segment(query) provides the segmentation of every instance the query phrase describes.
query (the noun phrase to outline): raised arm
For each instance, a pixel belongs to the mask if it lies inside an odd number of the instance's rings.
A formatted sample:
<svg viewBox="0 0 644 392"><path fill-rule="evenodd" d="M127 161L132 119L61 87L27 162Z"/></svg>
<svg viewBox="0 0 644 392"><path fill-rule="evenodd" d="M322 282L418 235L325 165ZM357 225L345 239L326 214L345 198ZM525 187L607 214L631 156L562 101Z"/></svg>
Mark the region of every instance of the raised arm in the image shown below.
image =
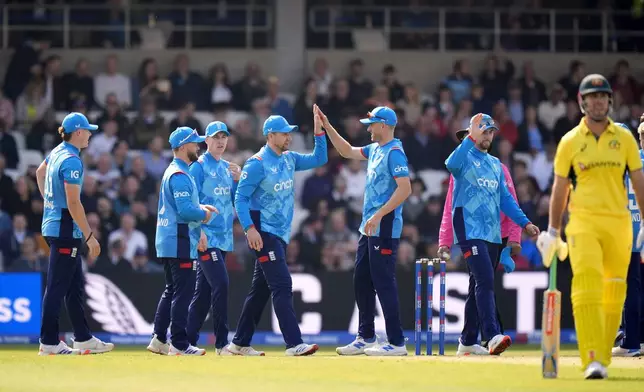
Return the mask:
<svg viewBox="0 0 644 392"><path fill-rule="evenodd" d="M331 142L341 156L348 159L365 160L368 158L362 152L362 148L353 146L340 135L330 123L326 115L314 104L314 111L317 111L322 121L322 126L326 131Z"/></svg>
<svg viewBox="0 0 644 392"><path fill-rule="evenodd" d="M475 142L472 137L468 136L461 143L448 157L445 162L446 168L453 174L457 174L461 171L463 166L467 160L468 152L475 146Z"/></svg>
<svg viewBox="0 0 644 392"><path fill-rule="evenodd" d="M315 142L314 151L310 154L303 154L295 152L289 152L287 153L292 154L295 160L295 171L301 171L311 169L321 166L327 163L328 159L326 137L324 133L319 134L315 133Z"/></svg>

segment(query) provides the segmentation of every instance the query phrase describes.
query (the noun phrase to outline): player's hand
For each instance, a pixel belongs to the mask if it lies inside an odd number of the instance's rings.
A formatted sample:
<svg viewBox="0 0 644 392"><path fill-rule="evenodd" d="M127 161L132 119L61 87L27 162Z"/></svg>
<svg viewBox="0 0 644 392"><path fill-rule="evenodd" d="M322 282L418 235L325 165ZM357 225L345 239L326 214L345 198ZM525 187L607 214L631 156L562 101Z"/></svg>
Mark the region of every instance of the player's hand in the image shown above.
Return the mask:
<svg viewBox="0 0 644 392"><path fill-rule="evenodd" d="M232 176L234 181L239 181L241 173L241 167L235 163L229 162L229 170Z"/></svg>
<svg viewBox="0 0 644 392"><path fill-rule="evenodd" d="M317 135L324 133L323 128L322 130L323 125L323 121L318 112L319 108L316 107L318 106L314 104L313 108L314 128L314 134Z"/></svg>
<svg viewBox="0 0 644 392"><path fill-rule="evenodd" d="M480 126L481 126L481 121L483 117L483 113L479 113L477 114L471 118L469 126L470 132L471 137L475 140L480 140L483 134L483 131Z"/></svg>
<svg viewBox="0 0 644 392"><path fill-rule="evenodd" d="M536 225L529 223L525 228L526 233L531 236L535 236L539 235L540 231L538 227Z"/></svg>
<svg viewBox="0 0 644 392"><path fill-rule="evenodd" d="M203 223L207 223L210 219L213 213L218 214L218 210L213 206L209 205L200 205L200 208L207 214L202 222Z"/></svg>
<svg viewBox="0 0 644 392"><path fill-rule="evenodd" d="M366 221L364 228L365 232L367 236L374 236L376 233L379 227L382 218L379 213L375 213L371 218Z"/></svg>
<svg viewBox="0 0 644 392"><path fill-rule="evenodd" d="M516 256L520 254L522 249L521 245L517 242L512 241L508 241L507 246L507 247L511 249L511 256Z"/></svg>
<svg viewBox="0 0 644 392"><path fill-rule="evenodd" d="M204 231L202 230L201 232L200 239L198 243L198 251L203 252L205 252L207 249L207 236L206 236Z"/></svg>
<svg viewBox="0 0 644 392"><path fill-rule="evenodd" d="M500 263L504 269L505 273L510 273L514 271L515 269L515 263L511 256L512 249L508 246L503 249L501 253L500 259Z"/></svg>
<svg viewBox="0 0 644 392"><path fill-rule="evenodd" d="M250 248L254 250L260 252L263 247L263 242L261 236L255 227L251 227L246 234L248 243Z"/></svg>
<svg viewBox="0 0 644 392"><path fill-rule="evenodd" d="M313 109L315 114L316 112L318 116L319 116L322 122L322 127L326 128L325 129L330 127L330 123L327 116L324 114L317 104L314 104Z"/></svg>
<svg viewBox="0 0 644 392"><path fill-rule="evenodd" d="M438 258L443 259L441 260L449 261L451 258L450 252L450 248L447 246L439 246L437 253Z"/></svg>
<svg viewBox="0 0 644 392"><path fill-rule="evenodd" d="M91 235L88 241L87 240L88 253L89 257L94 259L98 257L100 255L101 249L99 242L97 240L94 235Z"/></svg>

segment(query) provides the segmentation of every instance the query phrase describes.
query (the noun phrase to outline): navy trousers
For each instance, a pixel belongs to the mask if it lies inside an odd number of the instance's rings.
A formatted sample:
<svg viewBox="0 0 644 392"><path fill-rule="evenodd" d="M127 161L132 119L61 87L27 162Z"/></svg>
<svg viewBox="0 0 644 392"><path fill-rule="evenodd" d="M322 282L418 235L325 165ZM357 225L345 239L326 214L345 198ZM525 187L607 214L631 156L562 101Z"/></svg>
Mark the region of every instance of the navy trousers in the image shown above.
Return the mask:
<svg viewBox="0 0 644 392"><path fill-rule="evenodd" d="M193 269L193 261L168 258L162 258L165 274L165 289L159 301L154 321L154 332L160 341L166 342L168 328L170 325L171 342L174 347L180 350L184 350L188 348L189 344L186 330L187 326L188 310L195 288L195 273Z"/></svg>
<svg viewBox="0 0 644 392"><path fill-rule="evenodd" d="M299 326L293 304L292 281L286 262L286 243L280 238L272 234L259 230L263 243L263 247L260 252L255 252L257 256L250 290L245 300L237 326L237 330L233 340L233 344L244 347L249 346L264 309L268 301L272 296L272 302L287 349L303 343Z"/></svg>
<svg viewBox="0 0 644 392"><path fill-rule="evenodd" d="M462 345L472 345L478 342L479 329L483 336L489 339L500 333L500 329L497 318L497 313L494 292L494 264L493 260L497 260L498 245L480 240L468 240L458 243L461 249L467 264L470 277L468 293L465 302L465 310L464 325L461 337Z"/></svg>
<svg viewBox="0 0 644 392"><path fill-rule="evenodd" d="M496 258L493 259L493 271L496 271L500 263L500 258L502 250L507 246L508 237L504 237L501 244L490 244L490 246L496 246ZM498 309L498 304L496 299L496 295L494 295L496 308L496 315L500 333L504 335L504 330L499 310ZM481 345L487 347L488 340L494 336L486 336L483 330L481 328ZM470 289L476 286L473 277L474 276L470 276Z"/></svg>
<svg viewBox="0 0 644 392"><path fill-rule="evenodd" d="M46 287L43 299L42 320L40 338L41 344L56 345L60 342L59 333L59 316L63 298L74 332L74 341L83 342L92 338L84 311L84 279L82 269L82 263L80 255L82 240L64 240L51 237L46 238L50 248L50 252Z"/></svg>
<svg viewBox="0 0 644 392"><path fill-rule="evenodd" d="M623 315L623 321L624 339L621 345L622 348L631 349L640 348L640 344L644 342L644 265L641 260L639 252L632 253L627 275L627 291Z"/></svg>
<svg viewBox="0 0 644 392"><path fill-rule="evenodd" d="M195 290L189 308L187 329L188 341L196 347L200 332L209 310L211 310L215 337L215 348L222 348L228 344L228 294L229 280L225 263L226 252L216 248L208 248L205 253L200 251L197 265Z"/></svg>
<svg viewBox="0 0 644 392"><path fill-rule="evenodd" d="M354 291L359 314L359 326L358 335L368 340L375 336L375 322L376 306L375 299L377 294L384 314L387 337L389 343L396 346L402 346L405 342L401 323L396 276L395 272L397 252L399 243L398 239L374 237L369 237L362 235L359 240L357 252L353 279L354 283Z"/></svg>

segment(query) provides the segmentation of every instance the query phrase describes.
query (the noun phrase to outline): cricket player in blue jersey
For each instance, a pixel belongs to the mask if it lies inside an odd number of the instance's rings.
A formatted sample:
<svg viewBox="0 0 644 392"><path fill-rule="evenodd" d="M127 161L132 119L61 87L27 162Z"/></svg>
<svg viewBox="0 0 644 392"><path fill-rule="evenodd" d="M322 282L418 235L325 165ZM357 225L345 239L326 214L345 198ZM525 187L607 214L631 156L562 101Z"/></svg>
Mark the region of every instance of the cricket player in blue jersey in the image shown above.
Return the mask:
<svg viewBox="0 0 644 392"><path fill-rule="evenodd" d="M188 340L187 331L188 308L195 288L196 279L192 261L198 258L197 249L200 238L202 223L209 222L213 213L218 213L214 206L200 204L198 188L189 172L189 164L196 161L200 143L205 142L205 137L199 136L196 130L186 127L179 127L169 136L169 142L173 152L174 158L164 173L160 188L155 245L157 256L164 265L166 286L158 305L154 321L154 335L147 349L154 353L165 355L182 355L199 356L205 354L205 350L191 345ZM167 344L167 330L170 325L171 333L171 344Z"/></svg>
<svg viewBox="0 0 644 392"><path fill-rule="evenodd" d="M246 234L249 247L254 250L257 257L250 291L243 306L233 341L227 346L227 350L236 355L263 356L263 352L254 350L250 345L256 327L268 299L272 298L273 307L285 342L287 356L302 356L314 354L318 349L318 345L304 343L293 306L292 281L286 262L286 247L290 240L292 219L294 210L294 172L317 168L327 162L327 150L325 134L322 130L319 116L314 117L315 148L312 154L304 154L288 151L292 138L291 133L299 128L290 124L281 116L273 115L264 122L263 133L267 138L267 144L244 165L235 198L235 208L240 222Z"/></svg>
<svg viewBox="0 0 644 392"><path fill-rule="evenodd" d="M319 108L315 106L332 143L344 158L368 161L367 176L362 219L354 272L354 291L359 314L359 326L358 335L352 343L335 350L340 355L399 356L407 355L400 315L397 285L395 272L398 246L403 224L402 211L403 203L411 193L411 187L407 159L399 139L394 138L394 130L397 123L397 117L394 111L387 107L377 107L368 114L368 118L359 121L367 126L373 143L363 147L353 147L336 131ZM384 314L387 337L387 342L379 344L376 338L375 331L376 293Z"/></svg>
<svg viewBox="0 0 644 392"><path fill-rule="evenodd" d="M641 213L638 207L636 197L628 172L626 176L628 195L628 207L631 213L633 229L633 246L627 274L627 286L622 325L621 335L618 346L612 348L612 355L622 357L638 357L644 354L644 321L643 317L644 297L644 264L642 260L642 247L637 245L637 238L640 230L641 220ZM644 116L639 120L643 122L638 129L640 147L644 149ZM640 148L639 155L644 165L644 151ZM628 126L622 123L615 124L629 130Z"/></svg>
<svg viewBox="0 0 644 392"><path fill-rule="evenodd" d="M90 257L95 258L100 255L100 245L91 230L80 197L84 174L83 162L79 155L81 149L87 148L92 133L98 129L97 125L91 125L82 113L70 113L64 119L58 131L63 140L47 157L40 165L36 172L38 188L44 200L44 207L41 232L50 247L50 252L46 287L43 302L39 355L71 355L104 353L110 351L115 347L112 343L105 343L91 335L85 316L83 303L84 285L81 256L81 248L87 247ZM59 314L63 298L74 330L74 341L72 349L59 339Z"/></svg>
<svg viewBox="0 0 644 392"><path fill-rule="evenodd" d="M492 338L487 342L490 355L499 355L511 345L511 338L500 333L500 328L497 320L493 286L494 278L493 261L497 258L496 253L501 242L500 211L533 236L539 235L539 229L531 223L521 210L507 187L499 159L486 153L498 128L491 116L479 113L470 120L469 134L448 158L445 163L447 168L454 177L454 187L452 203L452 218L455 242L459 245L467 264L470 276L475 278L475 293L468 293L466 309L469 301L475 301L478 312L478 320L485 335ZM470 320L466 311L464 327L459 343L465 346L478 344L479 324Z"/></svg>
<svg viewBox="0 0 644 392"><path fill-rule="evenodd" d="M202 225L196 276L196 287L189 309L187 331L189 343L196 347L201 328L210 308L214 325L215 345L217 355L233 355L226 348L228 341L228 291L229 283L225 260L227 252L233 251L233 220L234 216L233 201L241 171L240 166L222 159L230 133L224 122L216 121L210 123L205 130L207 149L190 167L189 171L195 182L199 195L200 203L213 206L218 210L218 214L212 216L210 220Z"/></svg>

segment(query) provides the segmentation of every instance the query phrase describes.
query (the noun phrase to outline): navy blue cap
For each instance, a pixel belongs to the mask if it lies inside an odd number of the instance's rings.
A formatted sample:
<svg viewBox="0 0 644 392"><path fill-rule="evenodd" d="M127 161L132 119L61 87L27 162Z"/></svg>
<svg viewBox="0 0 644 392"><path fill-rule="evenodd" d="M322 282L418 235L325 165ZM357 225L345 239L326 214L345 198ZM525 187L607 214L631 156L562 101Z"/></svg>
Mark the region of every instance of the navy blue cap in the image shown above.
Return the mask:
<svg viewBox="0 0 644 392"><path fill-rule="evenodd" d="M83 129L88 130L93 132L99 129L98 125L90 124L86 116L81 113L76 112L72 112L67 115L63 120L61 125L64 130L64 133L72 133L78 130Z"/></svg>
<svg viewBox="0 0 644 392"><path fill-rule="evenodd" d="M397 116L394 110L388 107L380 106L375 108L370 112L368 114L368 118L362 119L359 121L363 124L382 123L389 126L395 126L397 123Z"/></svg>
<svg viewBox="0 0 644 392"><path fill-rule="evenodd" d="M496 123L492 117L486 114L483 114L480 123L479 128L483 130L484 131L488 129L492 129L492 128L497 130L499 129ZM470 123L470 127L471 129L472 122L472 118L473 120L476 115L471 118Z"/></svg>
<svg viewBox="0 0 644 392"><path fill-rule="evenodd" d="M180 127L173 131L169 138L169 142L172 149L176 149L185 144L190 143L200 143L205 141L205 137L199 135L196 130L189 127Z"/></svg>
<svg viewBox="0 0 644 392"><path fill-rule="evenodd" d="M224 132L226 135L230 135L230 132L229 132L226 124L220 121L215 121L210 123L209 123L205 130L205 136L208 137L214 136L216 134L220 132Z"/></svg>
<svg viewBox="0 0 644 392"><path fill-rule="evenodd" d="M263 128L263 135L266 136L270 133L287 133L298 130L298 126L294 125L290 125L284 117L277 115L272 115L267 118L264 123Z"/></svg>

